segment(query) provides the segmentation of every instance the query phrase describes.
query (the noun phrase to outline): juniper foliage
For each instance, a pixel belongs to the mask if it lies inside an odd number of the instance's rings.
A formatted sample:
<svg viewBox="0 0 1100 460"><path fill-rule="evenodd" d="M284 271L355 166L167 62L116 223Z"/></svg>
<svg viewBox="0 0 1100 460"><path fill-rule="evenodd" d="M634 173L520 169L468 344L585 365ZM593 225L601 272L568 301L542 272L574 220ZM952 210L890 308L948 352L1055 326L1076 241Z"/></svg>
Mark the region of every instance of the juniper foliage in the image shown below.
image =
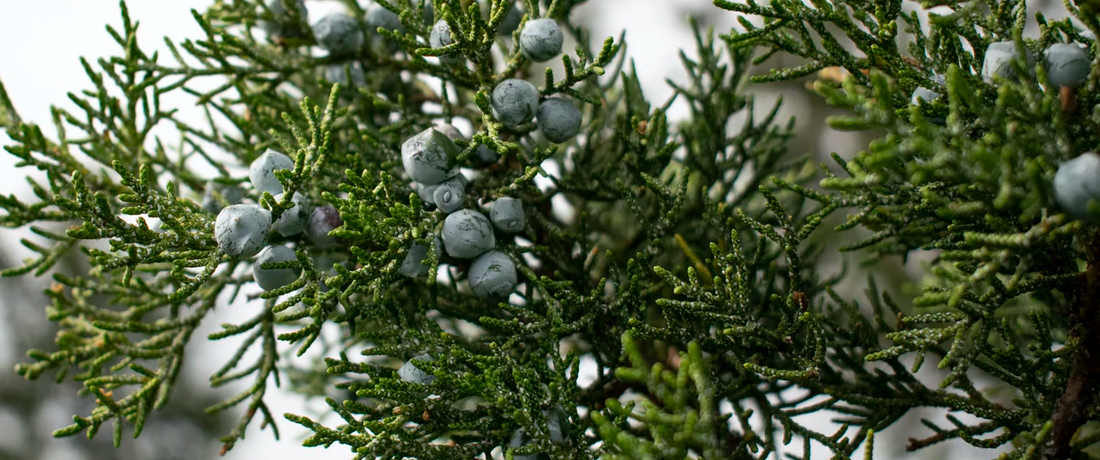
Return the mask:
<svg viewBox="0 0 1100 460"><path fill-rule="evenodd" d="M297 2L282 0L280 12L256 0L222 0L194 16L206 36L168 45L170 57L144 52L123 2L121 28L107 27L121 49L116 56L83 62L91 88L69 95L74 109L53 108L55 138L19 116L0 85L0 122L15 143L5 149L45 179L27 178L38 201L0 197L0 224L36 234L22 243L38 255L4 276L53 276L46 316L60 328L54 350L32 350L16 371L28 378L74 379L97 406L54 435L96 434L107 425L117 446L128 424L136 437L170 401L190 340L240 340L209 383L252 382L244 391L206 409L213 414L243 405L243 415L221 441L230 450L256 418L275 433L286 420L311 430L306 446L351 448L350 458L514 458L541 453L555 459L632 458L656 459L810 457L814 445L836 458L871 458L874 436L919 407L947 409L946 417L922 420L928 431L907 444L911 450L955 439L1015 458L1088 458L1099 439L1096 392L1100 378L1100 234L1061 212L1049 187L1058 165L1098 143L1097 73L1076 93L1051 89L1042 66L1017 65L1019 80L981 81L983 53L989 43L1010 40L1037 55L1052 43L1081 43L1098 62L1096 3L1064 4L1072 19L1050 21L1020 1L773 1L767 6L716 0L714 5L740 17L742 26L722 36L695 26L695 45L679 55L688 77L665 102L647 99L621 38L598 41L570 13L585 1L375 0L400 18L402 28L368 29L364 4L343 1L367 39L355 55L319 55ZM499 233L496 247L517 262L520 286L506 299L484 300L467 287L468 261L448 256L435 241L445 215L425 204L401 167L401 143L438 122L473 127L456 160L476 176L466 187L466 208L488 212L487 202L507 196L522 200L527 226L514 237ZM297 281L253 296L250 262L221 254L212 234L215 216L200 204L206 186L247 184L246 166L270 147L291 155L296 166L275 172L286 194L248 194L277 217L291 208L294 192L336 207L342 220L334 247L316 247L303 235L271 235L269 243L293 246L298 259L262 267L301 269ZM749 83L803 78L822 71L811 89L843 113L828 120L832 128L879 133L867 150L825 166L786 148L794 125L777 117L779 104L757 113ZM549 144L532 123L507 128L491 114L490 95L497 82L523 77L537 84L541 97L567 97L582 109L582 132L561 144ZM825 254L854 251L872 268L895 256L932 255L918 297L896 299L870 279L830 273ZM517 2L528 20L553 18L575 46L541 76L516 45L521 30L497 34ZM329 414L273 414L264 401L268 391L291 391L327 402ZM256 313L205 338L193 336L200 323L229 303ZM207 115L204 123L189 122L161 101L176 93L191 96ZM752 69L779 52L805 58L807 64L752 77ZM362 67L364 78L349 89L324 78L331 66ZM407 277L401 267L413 246L426 249L427 276ZM53 271L59 259L80 253L92 268L79 277ZM433 50L428 37L438 18L448 24L454 42ZM931 386L920 372L929 357L948 373ZM839 429L822 433L805 421L808 414L830 416ZM914 106L909 96L920 85L946 96ZM409 362L431 378L404 381L396 369ZM840 295L841 283L864 283L866 298ZM690 109L682 122L666 116L674 102ZM285 36L265 37L258 25L278 23ZM582 359L593 363L595 378L579 380ZM923 20L918 10L935 6L952 10ZM484 147L501 154L496 163L483 164ZM830 244L849 233L859 240L842 248ZM1031 19L1039 25L1035 38L1021 35ZM199 176L199 162L218 175Z"/></svg>

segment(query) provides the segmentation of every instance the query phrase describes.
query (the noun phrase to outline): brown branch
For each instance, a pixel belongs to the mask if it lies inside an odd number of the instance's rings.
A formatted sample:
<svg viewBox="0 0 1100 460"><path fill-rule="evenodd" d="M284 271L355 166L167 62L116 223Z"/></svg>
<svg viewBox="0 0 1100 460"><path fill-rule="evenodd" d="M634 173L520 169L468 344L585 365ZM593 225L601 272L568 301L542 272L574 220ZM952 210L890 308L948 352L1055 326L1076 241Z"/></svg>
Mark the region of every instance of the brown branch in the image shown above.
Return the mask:
<svg viewBox="0 0 1100 460"><path fill-rule="evenodd" d="M1070 442L1080 427L1087 421L1089 408L1095 403L1097 391L1100 386L1100 304L1100 233L1093 231L1088 235L1087 248L1087 267L1071 297L1072 302L1069 313L1070 325L1070 339L1079 341L1073 360L1071 373L1065 389L1051 417L1053 429L1042 451L1044 460L1057 460L1070 458Z"/></svg>

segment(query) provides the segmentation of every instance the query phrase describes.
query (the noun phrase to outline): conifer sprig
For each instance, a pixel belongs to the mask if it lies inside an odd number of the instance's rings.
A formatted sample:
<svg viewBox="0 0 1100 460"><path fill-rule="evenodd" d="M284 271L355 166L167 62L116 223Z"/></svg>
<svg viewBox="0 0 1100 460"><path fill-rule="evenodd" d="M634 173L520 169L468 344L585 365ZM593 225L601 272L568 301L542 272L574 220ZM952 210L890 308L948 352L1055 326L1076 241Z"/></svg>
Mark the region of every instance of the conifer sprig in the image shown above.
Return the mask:
<svg viewBox="0 0 1100 460"><path fill-rule="evenodd" d="M327 402L325 413L282 417L313 432L304 445L350 449L353 458L622 458L762 458L779 455L808 460L815 445L837 458L870 457L874 437L919 407L948 410L908 443L910 451L955 439L983 448L1010 448L1009 458L1076 458L1099 439L1093 429L1100 364L1096 231L1059 209L1049 187L1058 164L1096 146L1096 74L1068 106L1064 92L1053 91L1045 67L1010 64L1020 79L980 77L987 44L1012 40L1020 58L1064 41L1096 46L1072 20L1049 21L1016 0L959 3L924 26L898 2L715 3L731 13L765 18L720 36L693 23L695 49L679 53L686 75L666 101L650 101L620 39L595 40L573 13L579 1L378 1L402 26L368 27L367 9L354 0L343 2L367 44L351 54L319 56L306 13L292 0L277 5L237 0L192 13L204 36L168 46L170 59L143 51L124 3L120 28L107 28L121 49L114 57L83 61L91 89L70 95L71 107L53 109L56 139L20 117L0 85L0 124L14 141L6 150L46 179L30 181L35 201L0 196L0 224L33 232L22 244L37 255L3 276L52 275L47 316L60 327L54 351L33 350L17 371L31 380L49 374L82 382L95 408L55 435L94 434L110 423L117 446L127 422L136 436L170 397L194 332L218 307L249 308L249 318L206 337L242 341L210 379L212 387L247 380L250 386L207 409L213 413L243 405L244 414L222 440L229 451L257 416L278 435L276 416L263 401L270 391L291 391ZM402 166L402 144L415 134L446 123L465 126L469 135L455 140L457 166L473 171L463 206L475 212L506 196L523 202L525 224L516 233L498 233L494 249L516 265L518 285L508 296L489 299L471 289L471 264L435 244L446 218ZM341 219L330 247L305 235L273 233L268 242L294 251L268 265L228 256L214 239L215 214L197 202L208 187L246 185L242 169L270 148L287 154L295 166L274 172L284 197L252 191L244 197L279 218L292 209L294 193L334 207ZM750 84L803 77L829 67L845 68L846 78L819 78L810 89L842 113L827 120L832 129L876 132L866 150L821 168L787 149L796 125L780 121L778 104L757 115ZM494 112L493 90L502 80L543 74L537 96L575 103L585 123L573 139L551 144L535 120L506 126ZM897 256L931 255L916 298L894 297L868 276L864 300L841 295L862 279L846 266L836 273L827 254L857 253L872 270ZM525 23L551 18L577 46L561 55L562 72L536 68L518 44ZM252 294L250 268L299 272L298 279ZM752 76L752 67L778 52L800 56L806 64ZM205 117L197 123L163 102L176 95L191 97ZM434 49L428 37L438 19L449 26L454 43ZM256 26L283 18L287 37L259 34ZM405 262L420 248L427 276L412 277ZM916 105L908 95L933 85L943 96ZM1095 33L1089 5L1065 7ZM838 428L818 431L804 417L830 416ZM921 371L931 361L947 374L927 385ZM1021 36L1030 16L1040 25L1038 38ZM688 109L682 121L668 115L677 102ZM74 273L57 265L68 258L83 263ZM596 376L581 378L582 362L591 363Z"/></svg>

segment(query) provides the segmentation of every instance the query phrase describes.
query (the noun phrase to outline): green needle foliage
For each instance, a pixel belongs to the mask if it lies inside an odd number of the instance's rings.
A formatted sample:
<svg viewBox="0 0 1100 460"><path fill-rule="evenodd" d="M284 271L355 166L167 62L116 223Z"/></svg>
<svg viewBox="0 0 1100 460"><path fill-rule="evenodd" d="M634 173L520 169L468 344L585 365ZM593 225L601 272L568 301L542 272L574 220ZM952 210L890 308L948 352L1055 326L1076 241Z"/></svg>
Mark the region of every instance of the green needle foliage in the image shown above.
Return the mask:
<svg viewBox="0 0 1100 460"><path fill-rule="evenodd" d="M365 4L343 1L366 38L364 48L347 57L321 54L295 1L282 1L295 33L267 38L258 25L281 17L256 0L222 0L194 15L205 36L168 45L169 56L145 53L123 2L121 28L107 27L121 49L115 56L82 62L92 84L69 96L73 109L53 108L54 138L18 114L0 85L0 121L37 200L0 197L0 224L33 232L22 244L37 255L3 276L53 276L46 316L59 327L54 350L32 350L19 375L79 381L96 408L53 433L61 437L111 428L117 446L127 425L135 438L171 399L190 341L236 339L210 385L246 381L246 389L207 409L211 414L243 406L242 416L221 441L230 450L254 420L275 432L288 421L309 429L306 446L349 449L353 459L588 459L871 458L874 437L917 408L945 408L908 442L909 451L954 439L991 450L987 458L1091 458L1099 441L1100 335L1100 232L1060 211L1050 186L1058 165L1100 142L1100 71L1075 93L1050 87L1044 67L1015 64L1019 79L982 81L981 68L988 43L1010 40L1039 57L1051 43L1079 43L1098 61L1096 3L1064 4L1071 18L1051 22L1019 0L958 2L834 1L714 2L742 25L722 36L695 26L695 45L679 54L687 76L667 102L647 99L621 39L592 37L572 13L585 0L375 0L399 17L404 30L368 28ZM446 216L423 202L402 166L401 143L434 124L454 122L474 135L457 141L459 166L477 171L466 189L468 209L508 195L523 201L527 226L515 237L498 233L496 248L516 261L520 286L506 300L475 297L466 280L469 265L433 244ZM269 243L292 246L298 259L263 266L302 270L296 282L254 295L251 259L233 259L217 249L213 215L198 203L212 184L239 185L277 218L291 208L293 192L335 207L342 219L332 248L319 248L303 235L271 235ZM794 120L777 120L778 104L759 113L748 90L754 82L798 79L824 70L811 89L843 114L828 119L831 128L875 133L868 149L821 165L787 147ZM510 129L494 118L490 93L509 77L532 80L542 97L564 97L582 110L583 127L571 141L550 145L532 122ZM574 45L542 75L517 47L520 30L499 32L517 2L526 19L554 18ZM854 252L870 270L914 254L929 258L917 297L896 299L870 279L830 267L836 252ZM282 201L248 187L246 167L270 147L292 157L295 168L275 173L286 192ZM289 391L327 402L326 414L273 414L264 399L271 391ZM250 320L195 338L199 325L228 305L253 312ZM751 68L779 52L805 58L805 65L750 77ZM400 269L414 243L427 247L427 277L407 278ZM362 66L365 78L340 86L323 77L329 65ZM196 123L162 102L177 96L191 97L206 117ZM454 43L436 50L428 46L431 27L440 18L449 25ZM60 258L81 253L89 268L77 277L53 270ZM403 379L396 370L407 362L432 377L419 383ZM944 95L915 106L909 96L920 85ZM930 385L922 369L929 358L947 373ZM673 103L689 108L683 121L666 116ZM488 166L477 155L485 147L501 155ZM921 16L932 6L949 6L950 13ZM1038 36L1021 35L1029 20L1038 24ZM850 287L863 287L867 297L847 298ZM460 64L441 63L435 56L458 57ZM812 418L834 422L826 432Z"/></svg>

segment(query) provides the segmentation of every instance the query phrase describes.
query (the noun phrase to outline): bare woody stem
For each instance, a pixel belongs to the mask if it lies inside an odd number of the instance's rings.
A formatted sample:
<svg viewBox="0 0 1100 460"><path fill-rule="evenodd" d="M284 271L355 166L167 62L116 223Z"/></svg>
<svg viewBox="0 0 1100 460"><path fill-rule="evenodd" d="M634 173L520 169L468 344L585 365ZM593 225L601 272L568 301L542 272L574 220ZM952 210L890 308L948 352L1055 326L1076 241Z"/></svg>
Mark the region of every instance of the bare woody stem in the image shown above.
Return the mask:
<svg viewBox="0 0 1100 460"><path fill-rule="evenodd" d="M1087 421L1089 408L1095 403L1097 393L1100 389L1100 232L1092 231L1088 234L1087 251L1087 267L1080 279L1078 286L1071 295L1070 318L1070 339L1080 341L1073 360L1071 373L1065 389L1051 417L1054 426L1042 452L1044 460L1070 459L1070 443L1078 429Z"/></svg>

